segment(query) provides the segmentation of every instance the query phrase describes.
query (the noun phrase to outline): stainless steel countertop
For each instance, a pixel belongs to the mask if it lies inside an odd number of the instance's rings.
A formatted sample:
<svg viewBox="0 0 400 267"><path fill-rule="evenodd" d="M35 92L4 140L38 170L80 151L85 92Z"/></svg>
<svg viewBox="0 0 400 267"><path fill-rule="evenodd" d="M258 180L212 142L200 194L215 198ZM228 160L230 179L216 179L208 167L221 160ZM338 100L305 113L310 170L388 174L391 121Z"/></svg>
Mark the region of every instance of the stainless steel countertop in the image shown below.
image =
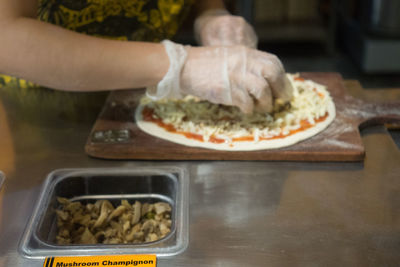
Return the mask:
<svg viewBox="0 0 400 267"><path fill-rule="evenodd" d="M44 116L31 114L3 99L4 108L0 104L0 169L5 173L6 179L0 193L0 266L43 266L43 260L25 259L18 254L18 244L34 207L41 186L48 173L59 168L157 166L171 165L185 167L190 173L190 236L189 247L182 254L169 258L159 259L158 267L167 266L397 266L400 262L400 152L384 127L375 127L363 132L363 140L367 153L364 163L305 163L283 162L223 162L213 161L191 162L111 161L91 158L85 155L83 148L94 121L79 122L69 121L50 114Z"/></svg>

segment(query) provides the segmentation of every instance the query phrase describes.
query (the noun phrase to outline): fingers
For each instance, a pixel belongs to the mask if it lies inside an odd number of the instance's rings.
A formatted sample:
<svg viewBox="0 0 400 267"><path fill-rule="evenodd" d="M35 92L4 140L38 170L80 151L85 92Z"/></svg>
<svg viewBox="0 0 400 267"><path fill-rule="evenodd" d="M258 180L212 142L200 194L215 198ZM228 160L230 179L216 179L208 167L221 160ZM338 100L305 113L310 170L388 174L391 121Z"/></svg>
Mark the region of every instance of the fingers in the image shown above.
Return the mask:
<svg viewBox="0 0 400 267"><path fill-rule="evenodd" d="M251 112L253 107L260 112L272 112L274 99L279 99L284 102L291 100L293 91L291 84L287 77L283 66L281 62L275 55L240 46L236 48L236 55L241 55L237 59L230 57L231 68L227 68L235 75L230 74L230 79L233 93L240 90L241 94L236 93L236 95L232 94L233 104L238 106L247 113ZM251 99L252 106L249 104ZM242 95L247 93L247 96Z"/></svg>
<svg viewBox="0 0 400 267"><path fill-rule="evenodd" d="M243 75L237 75L231 78L232 94L232 104L237 106L245 113L251 113L254 109L260 112L271 112L273 108L272 100L272 96L269 84L265 79L259 76L255 75L251 73L243 73Z"/></svg>
<svg viewBox="0 0 400 267"><path fill-rule="evenodd" d="M248 81L247 88L248 92L254 97L255 109L256 111L263 112L271 112L273 108L271 89L269 84L268 84L267 80L262 77L257 76L253 74L249 74L246 80Z"/></svg>
<svg viewBox="0 0 400 267"><path fill-rule="evenodd" d="M229 62L236 67L229 70L236 75L230 75L230 82L233 93L238 91L245 92L240 94L232 94L233 104L239 107L247 113L251 112L252 107L261 112L271 112L273 109L273 98L280 97L285 101L291 97L290 90L285 89L285 83L286 75L282 65L276 56L252 49L241 47L237 47L237 51L234 55L242 55L234 61L232 57ZM247 96L243 96L243 94L247 94ZM250 105L250 100L253 105Z"/></svg>
<svg viewBox="0 0 400 267"><path fill-rule="evenodd" d="M255 110L259 112L268 112L268 113L272 112L273 108L273 104L271 91L268 89L266 90L262 90L261 93L260 98L256 99L255 104Z"/></svg>
<svg viewBox="0 0 400 267"><path fill-rule="evenodd" d="M277 98L281 99L286 102L291 100L293 96L293 92L294 88L293 88L292 84L286 75L284 75L283 82L283 90L279 90L279 93Z"/></svg>
<svg viewBox="0 0 400 267"><path fill-rule="evenodd" d="M243 113L248 114L252 113L254 109L254 103L252 98L250 94L245 90L238 89L234 89L233 91L232 89L232 96L233 102L232 104L240 108L240 109Z"/></svg>
<svg viewBox="0 0 400 267"><path fill-rule="evenodd" d="M276 56L241 46L231 46L229 47L203 47L190 49L188 55L187 60L181 73L180 80L181 87L184 94L191 94L215 103L238 106L245 113L250 113L254 110L265 112L271 112L273 108L273 102L274 98L279 98L286 102L292 98L292 90L290 81L287 78L282 64Z"/></svg>
<svg viewBox="0 0 400 267"><path fill-rule="evenodd" d="M292 86L286 75L284 68L280 60L275 55L259 51L254 51L254 53L257 57L259 59L252 69L256 73L265 77L270 85L273 97L277 99L281 99L284 101L288 101L292 98L293 90Z"/></svg>

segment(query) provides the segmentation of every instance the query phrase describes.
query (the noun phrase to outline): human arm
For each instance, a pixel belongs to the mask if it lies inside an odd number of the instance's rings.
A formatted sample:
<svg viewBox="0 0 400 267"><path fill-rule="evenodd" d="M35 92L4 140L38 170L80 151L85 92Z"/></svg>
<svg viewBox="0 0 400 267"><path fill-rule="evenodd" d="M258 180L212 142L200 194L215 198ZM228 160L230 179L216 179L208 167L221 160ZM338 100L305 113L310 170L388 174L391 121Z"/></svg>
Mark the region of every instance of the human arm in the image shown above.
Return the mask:
<svg viewBox="0 0 400 267"><path fill-rule="evenodd" d="M210 10L221 9L226 10L225 5L223 0L204 0L200 1L196 1L195 6L198 16L205 12Z"/></svg>
<svg viewBox="0 0 400 267"><path fill-rule="evenodd" d="M7 74L23 78L41 85L56 89L72 91L91 91L145 87L157 84L163 77L168 70L169 60L164 48L161 44L138 42L126 42L102 39L73 32L35 19L37 0L0 0L0 27L2 31L0 35L0 73Z"/></svg>
<svg viewBox="0 0 400 267"><path fill-rule="evenodd" d="M251 112L254 106L267 110L271 107L271 89L275 96L275 74L282 74L280 67L274 63L274 58L267 55L261 58L254 57L255 51L242 47L223 48L205 47L198 48L173 45L173 50L178 47L187 54L169 55L162 44L155 44L139 42L126 42L107 40L80 34L34 19L36 0L0 0L0 26L3 30L0 36L0 72L20 77L51 88L72 91L92 91L146 87L157 85L157 89L167 87L171 91L160 95L167 98L172 91L177 95L192 94L216 103L239 106L244 112ZM263 77L269 77L271 84L267 83ZM246 79L247 75L252 75L253 79ZM179 66L173 63L179 60ZM213 73L212 77L207 73Z"/></svg>

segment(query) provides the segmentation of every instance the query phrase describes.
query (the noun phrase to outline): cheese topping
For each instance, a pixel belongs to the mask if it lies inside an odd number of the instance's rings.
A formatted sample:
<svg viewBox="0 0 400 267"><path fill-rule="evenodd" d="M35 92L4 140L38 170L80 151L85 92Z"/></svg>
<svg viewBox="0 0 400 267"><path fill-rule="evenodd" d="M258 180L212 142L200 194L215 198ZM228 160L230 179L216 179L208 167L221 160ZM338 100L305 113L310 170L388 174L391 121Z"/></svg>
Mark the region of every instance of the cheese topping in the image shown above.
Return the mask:
<svg viewBox="0 0 400 267"><path fill-rule="evenodd" d="M252 114L244 114L236 107L210 103L193 96L188 96L183 99L175 100L166 100L152 101L145 97L141 100L141 104L153 110L153 119L159 119L165 124L172 125L177 132L183 132L197 134L203 136L203 140L207 142L211 137L221 139L228 143L232 143L232 139L251 136L254 137L254 142L262 142L262 140L273 138L279 136L286 136L296 130L301 128L302 122L306 121L311 125L316 125L316 120L327 115L327 110L328 104L332 100L325 86L321 85L309 80L304 80L297 74L286 74L294 87L293 98L290 102L290 107L282 111L273 113L265 113L255 112Z"/></svg>

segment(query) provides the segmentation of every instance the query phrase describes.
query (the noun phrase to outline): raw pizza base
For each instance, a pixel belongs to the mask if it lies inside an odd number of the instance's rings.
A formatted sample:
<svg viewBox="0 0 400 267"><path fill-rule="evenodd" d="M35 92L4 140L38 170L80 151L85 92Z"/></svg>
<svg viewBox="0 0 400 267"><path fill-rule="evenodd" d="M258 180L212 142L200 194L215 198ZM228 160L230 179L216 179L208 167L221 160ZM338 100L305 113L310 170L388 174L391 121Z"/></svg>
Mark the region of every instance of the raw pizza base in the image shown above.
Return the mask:
<svg viewBox="0 0 400 267"><path fill-rule="evenodd" d="M326 119L305 130L280 138L268 140L254 141L241 141L232 143L213 143L205 141L199 141L194 139L190 139L181 134L170 132L152 122L146 121L143 120L142 113L144 105L140 104L136 110L135 115L137 126L143 131L155 137L179 144L192 147L199 147L209 149L229 151L250 151L270 149L275 149L290 146L301 141L309 138L321 132L329 126L329 125L334 119L336 115L335 107L333 101L328 101L327 108L328 115Z"/></svg>

